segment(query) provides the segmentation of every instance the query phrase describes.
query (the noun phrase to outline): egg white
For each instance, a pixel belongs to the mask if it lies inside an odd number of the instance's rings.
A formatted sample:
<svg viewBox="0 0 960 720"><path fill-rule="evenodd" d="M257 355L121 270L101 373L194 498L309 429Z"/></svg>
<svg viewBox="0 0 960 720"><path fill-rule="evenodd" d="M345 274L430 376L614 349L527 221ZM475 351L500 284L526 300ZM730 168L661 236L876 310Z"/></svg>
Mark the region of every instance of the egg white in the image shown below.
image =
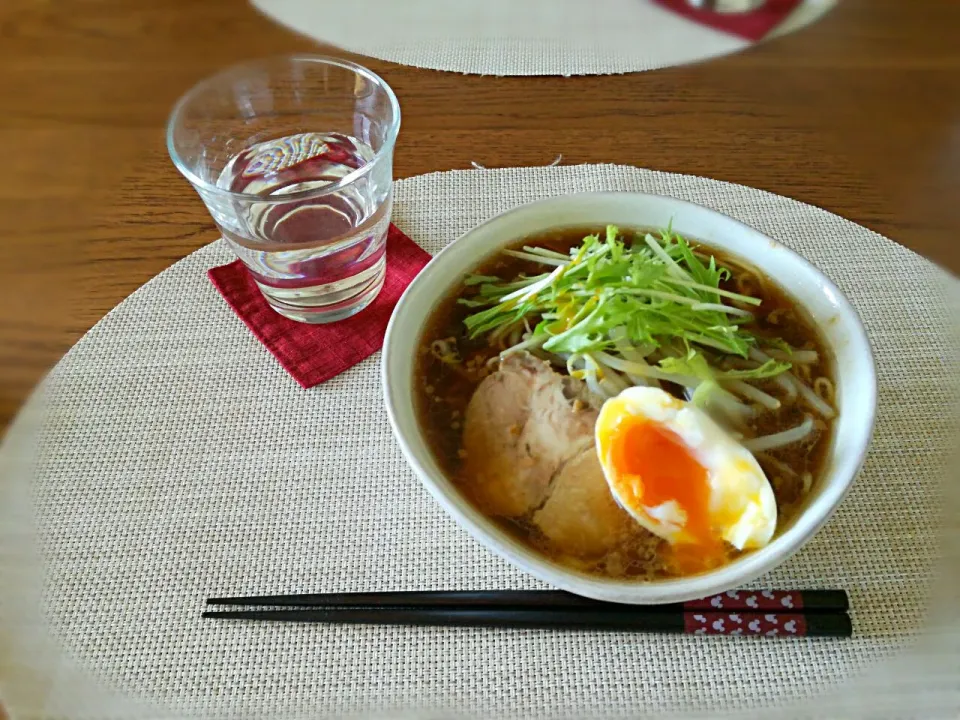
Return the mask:
<svg viewBox="0 0 960 720"><path fill-rule="evenodd" d="M733 439L701 409L675 398L658 387L630 387L605 403L595 426L596 445L603 470L612 494L619 504L644 527L673 544L690 541L685 529L686 513L676 501L669 501L654 507L638 505L636 499L621 494L618 480L620 474L603 452L618 422L626 415L642 418L674 433L704 469L709 490L709 511L711 525L720 538L739 550L759 548L768 544L776 529L777 509L772 487L753 455Z"/></svg>

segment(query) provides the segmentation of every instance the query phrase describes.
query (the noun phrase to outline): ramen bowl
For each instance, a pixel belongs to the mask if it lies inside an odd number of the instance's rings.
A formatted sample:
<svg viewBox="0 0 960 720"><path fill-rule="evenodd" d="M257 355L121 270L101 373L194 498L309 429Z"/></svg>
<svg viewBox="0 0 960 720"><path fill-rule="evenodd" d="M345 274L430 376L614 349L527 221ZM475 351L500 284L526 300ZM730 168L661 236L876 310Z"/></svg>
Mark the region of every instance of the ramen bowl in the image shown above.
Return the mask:
<svg viewBox="0 0 960 720"><path fill-rule="evenodd" d="M585 193L545 199L507 211L470 230L439 253L408 287L393 314L386 336L381 367L385 397L391 426L404 455L423 485L454 520L488 549L532 576L563 590L596 599L631 604L682 602L744 586L790 558L826 523L850 489L865 458L873 430L876 406L876 375L871 348L859 316L832 281L810 263L775 240L731 218L710 209L673 198L634 193ZM624 228L667 227L722 253L745 259L759 272L779 285L817 326L834 363L837 414L822 471L799 511L781 525L768 545L739 556L722 567L696 575L652 580L616 579L587 574L552 561L514 538L478 509L462 493L437 462L418 419L415 382L416 359L431 312L486 258L524 238L560 228L601 227L610 224Z"/></svg>

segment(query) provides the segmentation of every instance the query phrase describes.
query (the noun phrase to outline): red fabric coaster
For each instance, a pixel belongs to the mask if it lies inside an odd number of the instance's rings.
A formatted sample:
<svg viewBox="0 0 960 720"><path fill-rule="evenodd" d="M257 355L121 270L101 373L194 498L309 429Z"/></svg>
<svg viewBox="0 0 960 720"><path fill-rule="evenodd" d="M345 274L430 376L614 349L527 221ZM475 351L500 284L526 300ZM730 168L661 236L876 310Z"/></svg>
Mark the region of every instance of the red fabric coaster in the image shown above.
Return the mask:
<svg viewBox="0 0 960 720"><path fill-rule="evenodd" d="M392 224L388 232L386 247L386 277L383 289L373 303L355 316L328 325L315 325L297 322L279 315L268 305L247 269L240 260L208 271L209 278L238 316L297 382L305 388L310 388L331 378L368 357L382 347L385 332L393 310L406 287L430 260L430 256Z"/></svg>
<svg viewBox="0 0 960 720"><path fill-rule="evenodd" d="M739 13L720 13L691 7L686 0L652 0L657 4L698 23L735 35L750 41L759 41L786 19L804 0L769 0L761 7L751 12Z"/></svg>

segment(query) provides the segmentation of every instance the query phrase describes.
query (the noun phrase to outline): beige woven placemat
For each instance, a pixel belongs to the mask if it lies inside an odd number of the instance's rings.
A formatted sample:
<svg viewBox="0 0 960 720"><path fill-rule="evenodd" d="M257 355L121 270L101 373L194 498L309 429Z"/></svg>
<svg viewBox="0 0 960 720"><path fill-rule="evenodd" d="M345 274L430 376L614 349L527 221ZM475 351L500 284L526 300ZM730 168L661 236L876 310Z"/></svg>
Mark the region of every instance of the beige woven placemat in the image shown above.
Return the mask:
<svg viewBox="0 0 960 720"><path fill-rule="evenodd" d="M0 452L0 679L14 717L152 717L271 718L453 716L548 718L682 716L793 717L951 717L960 708L957 582L945 583L945 528L956 533L956 506L940 481L942 466L954 443L958 348L950 311L956 308L956 284L936 267L888 239L822 210L761 191L701 178L620 166L456 171L416 177L397 183L395 222L431 253L494 213L540 197L578 191L629 190L672 195L719 209L775 237L817 263L849 295L868 327L879 367L879 416L872 452L855 488L826 528L794 558L762 580L761 587L847 587L852 597L856 636L853 640L761 641L600 633L316 626L200 621L205 596L265 592L538 587L537 583L483 549L445 515L409 471L388 429L375 356L314 390L303 391L246 330L214 290L203 271L232 257L220 241L172 266L117 307L67 354L16 424Z"/></svg>
<svg viewBox="0 0 960 720"><path fill-rule="evenodd" d="M691 21L644 0L351 0L251 0L266 15L300 33L353 52L415 67L483 75L585 75L635 72L691 63L736 52L750 46L750 42ZM835 6L837 0L807 0L770 34L781 35L808 25Z"/></svg>

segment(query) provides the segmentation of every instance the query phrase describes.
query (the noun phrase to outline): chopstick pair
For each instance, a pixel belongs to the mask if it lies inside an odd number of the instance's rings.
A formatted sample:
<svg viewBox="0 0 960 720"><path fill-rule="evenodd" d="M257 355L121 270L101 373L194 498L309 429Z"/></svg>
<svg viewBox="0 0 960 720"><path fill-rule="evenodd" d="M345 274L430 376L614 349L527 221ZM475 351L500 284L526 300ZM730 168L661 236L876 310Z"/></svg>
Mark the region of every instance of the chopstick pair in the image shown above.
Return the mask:
<svg viewBox="0 0 960 720"><path fill-rule="evenodd" d="M848 637L852 635L848 598L843 590L786 591L739 590L689 602L649 606L639 606L599 601L560 591L446 591L314 594L210 598L206 604L218 606L272 606L280 609L207 611L202 616L208 618L324 623L431 626L460 626L541 629L545 628L670 633L677 634L786 637Z"/></svg>

